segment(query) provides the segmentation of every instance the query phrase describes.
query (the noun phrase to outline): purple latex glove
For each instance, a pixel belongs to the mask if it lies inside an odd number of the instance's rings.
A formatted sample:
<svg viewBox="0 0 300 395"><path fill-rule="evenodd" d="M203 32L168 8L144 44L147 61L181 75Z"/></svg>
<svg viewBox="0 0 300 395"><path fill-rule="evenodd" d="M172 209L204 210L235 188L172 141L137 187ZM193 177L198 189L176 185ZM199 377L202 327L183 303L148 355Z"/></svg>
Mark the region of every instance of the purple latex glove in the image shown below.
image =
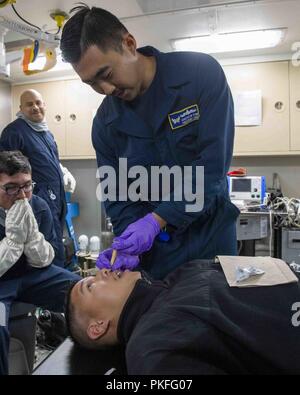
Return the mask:
<svg viewBox="0 0 300 395"><path fill-rule="evenodd" d="M127 270L125 269L131 270L135 268L139 263L139 259L138 256L134 256L126 254L122 252L118 252L116 259L113 265L110 264L113 249L111 248L100 253L97 259L96 265L99 269L103 269L104 268L109 269L113 271L118 270Z"/></svg>
<svg viewBox="0 0 300 395"><path fill-rule="evenodd" d="M134 255L138 255L151 249L155 238L160 232L160 226L158 222L151 213L141 219L129 225L123 233L118 237L114 238L112 248L127 254Z"/></svg>

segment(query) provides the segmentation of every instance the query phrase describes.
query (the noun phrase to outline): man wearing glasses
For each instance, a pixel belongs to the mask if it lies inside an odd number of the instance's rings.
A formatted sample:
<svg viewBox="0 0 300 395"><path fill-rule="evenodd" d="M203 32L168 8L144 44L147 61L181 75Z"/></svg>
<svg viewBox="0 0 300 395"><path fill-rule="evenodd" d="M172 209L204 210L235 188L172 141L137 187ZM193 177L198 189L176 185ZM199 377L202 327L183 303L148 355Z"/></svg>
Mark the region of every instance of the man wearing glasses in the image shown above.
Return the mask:
<svg viewBox="0 0 300 395"><path fill-rule="evenodd" d="M58 245L52 216L49 207L45 201L32 193L34 185L31 176L31 167L27 158L17 151L2 151L0 155L0 375L8 373L8 355L9 343L8 320L11 305L15 300L36 305L53 311L62 312L66 288L72 280L78 281L80 277L53 264L56 260L55 255Z"/></svg>

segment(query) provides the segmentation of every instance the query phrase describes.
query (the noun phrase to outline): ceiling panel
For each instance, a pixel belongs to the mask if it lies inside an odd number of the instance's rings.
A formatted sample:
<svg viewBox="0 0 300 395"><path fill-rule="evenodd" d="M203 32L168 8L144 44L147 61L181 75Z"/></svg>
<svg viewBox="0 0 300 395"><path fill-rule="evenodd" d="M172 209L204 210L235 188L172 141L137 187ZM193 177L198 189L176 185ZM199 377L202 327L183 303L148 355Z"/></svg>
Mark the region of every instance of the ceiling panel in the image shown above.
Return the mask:
<svg viewBox="0 0 300 395"><path fill-rule="evenodd" d="M294 42L300 42L300 0L221 0L109 0L102 0L92 1L86 0L87 4L91 6L96 5L107 9L118 16L137 40L139 46L152 45L163 51L171 51L170 39L210 34L213 29L218 33L284 27L288 29L284 42L279 46L275 48L233 54L231 53L218 55L218 58L239 57L262 55L270 56L291 54L291 47ZM23 17L45 29L55 31L56 27L54 22L50 17L50 12L58 7L67 13L75 4L77 0L17 0L15 6ZM14 80L25 78L19 65L13 63L12 74ZM10 7L0 8L0 15L4 14L12 19L17 20ZM11 32L5 36L5 43L9 40L13 41L27 38ZM52 70L47 73L41 73L40 77L50 77Z"/></svg>
<svg viewBox="0 0 300 395"><path fill-rule="evenodd" d="M227 0L229 1L221 0L163 0L165 1L157 0L137 0L137 2L141 8L144 14L163 12L173 11L187 9L209 7L224 5L239 3L250 3L250 0ZM257 2L263 1L265 0L257 0ZM251 1L253 4L253 0Z"/></svg>

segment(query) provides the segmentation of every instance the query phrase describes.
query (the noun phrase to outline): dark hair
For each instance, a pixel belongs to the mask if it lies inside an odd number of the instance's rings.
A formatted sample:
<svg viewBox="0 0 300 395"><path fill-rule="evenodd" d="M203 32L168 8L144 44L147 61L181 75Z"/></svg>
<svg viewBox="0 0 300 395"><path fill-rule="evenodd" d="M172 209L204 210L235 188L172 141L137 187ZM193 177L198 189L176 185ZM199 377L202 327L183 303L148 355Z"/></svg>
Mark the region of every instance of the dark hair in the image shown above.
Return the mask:
<svg viewBox="0 0 300 395"><path fill-rule="evenodd" d="M70 282L70 286L66 295L65 304L65 311L66 326L68 334L76 345L80 345L75 336L74 335L75 329L74 331L75 311L73 304L71 302L71 293L73 289L77 282L78 281Z"/></svg>
<svg viewBox="0 0 300 395"><path fill-rule="evenodd" d="M75 64L79 61L84 53L90 46L95 45L104 52L110 49L114 49L118 52L122 52L122 41L124 34L128 33L128 31L118 18L109 12L103 9L95 7L92 8L82 3L83 5L75 7L69 13L76 12L67 22L63 29L60 43L60 47L64 61Z"/></svg>
<svg viewBox="0 0 300 395"><path fill-rule="evenodd" d="M83 348L92 350L97 349L104 350L112 346L101 343L97 343L88 337L85 329L82 325L81 321L83 317L78 315L80 314L76 310L76 306L72 303L71 298L71 294L74 287L78 281L70 282L70 286L66 295L64 312L65 314L67 332L70 337L75 344L75 345Z"/></svg>
<svg viewBox="0 0 300 395"><path fill-rule="evenodd" d="M3 151L1 152L0 153L0 174L5 174L9 176L12 176L18 173L31 174L32 172L31 166L27 157L26 157L19 151Z"/></svg>

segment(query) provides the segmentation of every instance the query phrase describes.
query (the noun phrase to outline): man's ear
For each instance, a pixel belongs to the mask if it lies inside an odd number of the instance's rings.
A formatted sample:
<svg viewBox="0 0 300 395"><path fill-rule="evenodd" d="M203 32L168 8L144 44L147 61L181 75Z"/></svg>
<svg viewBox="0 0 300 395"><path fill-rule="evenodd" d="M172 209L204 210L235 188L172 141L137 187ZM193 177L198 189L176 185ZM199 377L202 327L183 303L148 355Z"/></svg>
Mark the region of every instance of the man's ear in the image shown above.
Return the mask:
<svg viewBox="0 0 300 395"><path fill-rule="evenodd" d="M98 320L90 323L87 329L87 333L88 337L92 340L96 340L100 338L107 333L109 327L110 321L111 320Z"/></svg>
<svg viewBox="0 0 300 395"><path fill-rule="evenodd" d="M123 42L123 46L125 46L131 53L135 55L137 46L136 40L135 40L134 36L129 33L127 33L124 37Z"/></svg>

